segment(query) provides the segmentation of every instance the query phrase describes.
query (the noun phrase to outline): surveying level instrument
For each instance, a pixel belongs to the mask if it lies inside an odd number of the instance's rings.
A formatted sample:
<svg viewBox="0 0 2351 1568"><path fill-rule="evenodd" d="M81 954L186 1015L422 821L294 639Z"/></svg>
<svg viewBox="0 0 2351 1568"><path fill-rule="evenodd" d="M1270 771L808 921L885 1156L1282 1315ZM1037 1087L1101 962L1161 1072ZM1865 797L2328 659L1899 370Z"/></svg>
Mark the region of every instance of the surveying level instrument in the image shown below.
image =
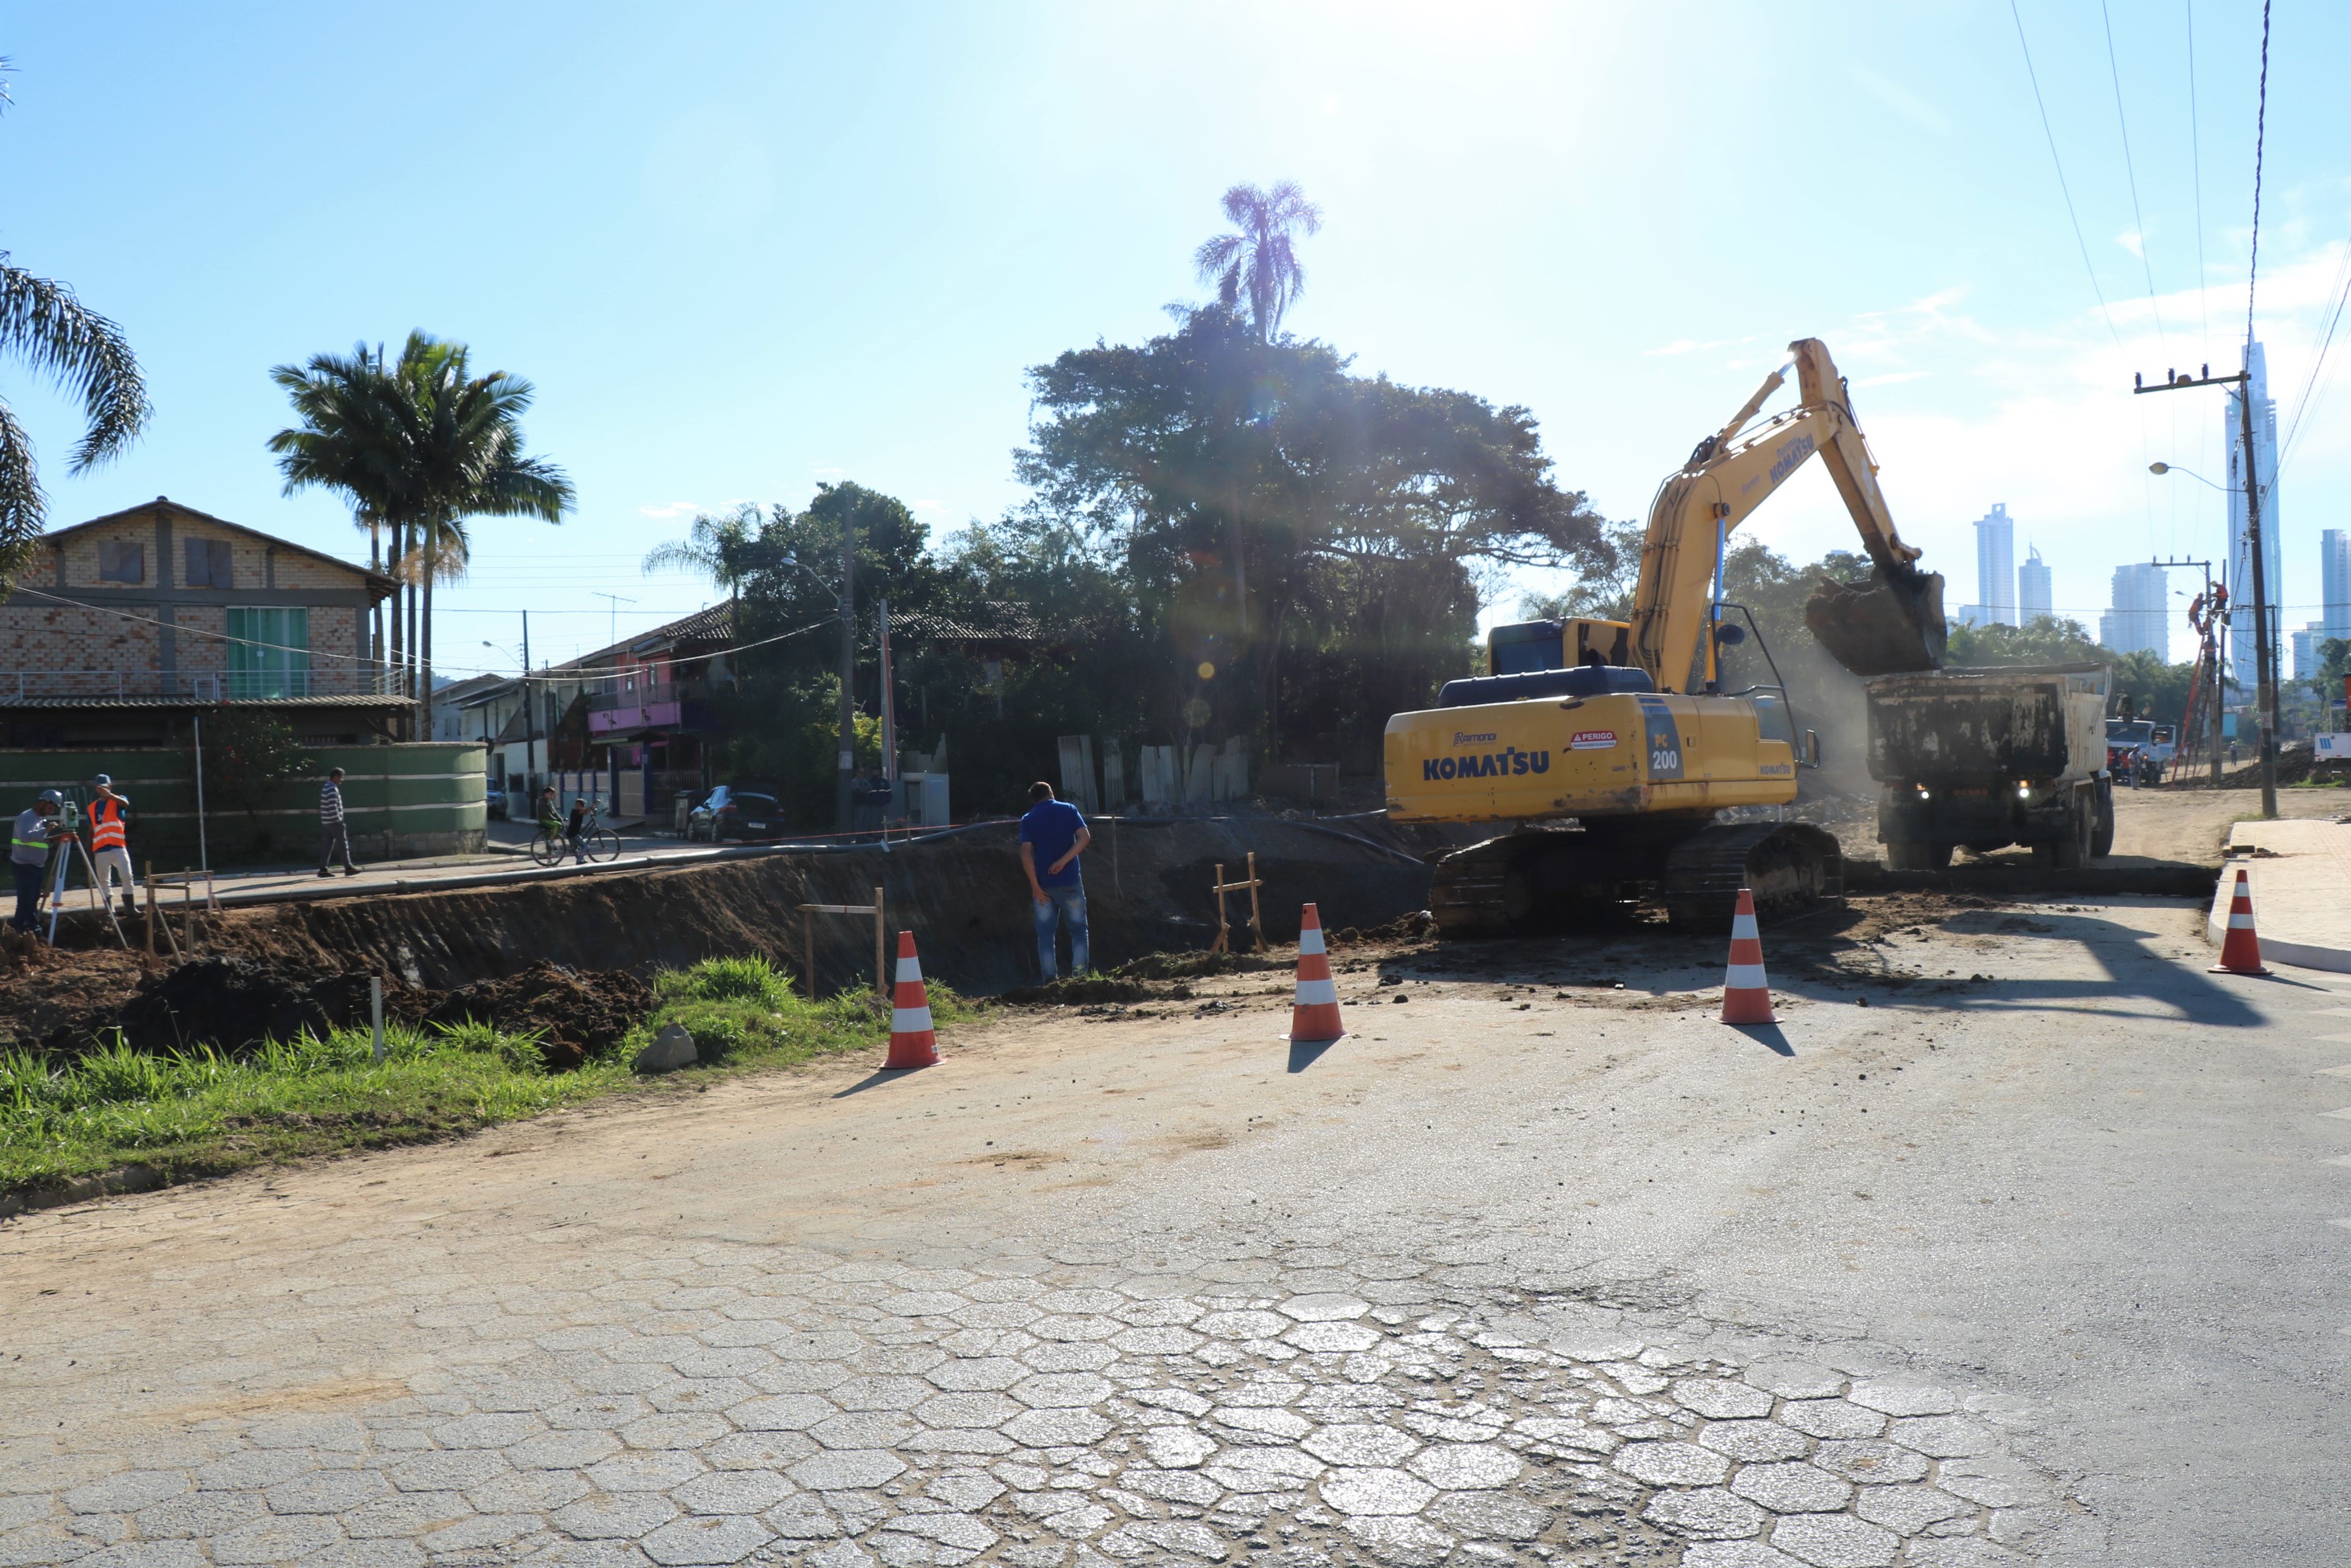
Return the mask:
<svg viewBox="0 0 2351 1568"><path fill-rule="evenodd" d="M128 943L82 835L82 804L76 792L60 790L59 819L67 824L67 835L57 852L55 874L50 896L50 915L47 936L48 945L55 946L69 864L75 852L78 852L89 876L93 896L104 908L119 945L127 949Z"/></svg>

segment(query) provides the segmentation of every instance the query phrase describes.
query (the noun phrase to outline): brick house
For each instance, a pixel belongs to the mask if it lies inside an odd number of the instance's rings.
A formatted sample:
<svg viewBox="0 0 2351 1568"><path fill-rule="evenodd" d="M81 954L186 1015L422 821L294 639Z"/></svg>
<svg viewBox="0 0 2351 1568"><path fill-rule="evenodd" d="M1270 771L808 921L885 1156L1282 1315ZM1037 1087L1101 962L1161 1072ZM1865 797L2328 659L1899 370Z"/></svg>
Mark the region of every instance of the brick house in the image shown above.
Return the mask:
<svg viewBox="0 0 2351 1568"><path fill-rule="evenodd" d="M11 747L177 745L186 740L184 716L227 706L279 712L306 744L355 744L387 738L412 700L388 693L386 676L371 637L371 611L396 591L391 577L159 497L154 501L47 534L0 609L0 743Z"/></svg>

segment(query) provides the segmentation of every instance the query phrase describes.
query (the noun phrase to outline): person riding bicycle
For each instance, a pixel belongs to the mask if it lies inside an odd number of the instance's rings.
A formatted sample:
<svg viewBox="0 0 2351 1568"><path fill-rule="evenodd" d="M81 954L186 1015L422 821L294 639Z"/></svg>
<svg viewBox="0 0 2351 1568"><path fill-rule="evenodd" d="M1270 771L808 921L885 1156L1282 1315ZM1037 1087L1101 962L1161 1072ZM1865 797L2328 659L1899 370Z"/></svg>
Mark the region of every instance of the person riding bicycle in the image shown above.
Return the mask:
<svg viewBox="0 0 2351 1568"><path fill-rule="evenodd" d="M586 863L586 835L595 815L585 798L575 799L564 829L565 836L574 853L575 863Z"/></svg>
<svg viewBox="0 0 2351 1568"><path fill-rule="evenodd" d="M565 828L556 789L550 784L544 787L538 797L535 813L539 832L551 841L559 841L564 834Z"/></svg>

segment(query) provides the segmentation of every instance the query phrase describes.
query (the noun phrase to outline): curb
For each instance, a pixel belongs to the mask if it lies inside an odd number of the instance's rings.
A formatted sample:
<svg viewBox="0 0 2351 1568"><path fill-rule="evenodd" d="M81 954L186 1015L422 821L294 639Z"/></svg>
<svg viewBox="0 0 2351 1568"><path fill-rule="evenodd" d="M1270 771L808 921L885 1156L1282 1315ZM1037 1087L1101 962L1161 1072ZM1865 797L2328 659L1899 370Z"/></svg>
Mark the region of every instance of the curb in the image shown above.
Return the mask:
<svg viewBox="0 0 2351 1568"><path fill-rule="evenodd" d="M2275 936L2267 932L2257 932L2263 959L2305 968L2351 973L2351 950L2295 942ZM2212 908L2209 909L2204 929L2207 941L2217 948L2223 943L2227 930L2228 904L2233 894L2233 878L2216 886Z"/></svg>

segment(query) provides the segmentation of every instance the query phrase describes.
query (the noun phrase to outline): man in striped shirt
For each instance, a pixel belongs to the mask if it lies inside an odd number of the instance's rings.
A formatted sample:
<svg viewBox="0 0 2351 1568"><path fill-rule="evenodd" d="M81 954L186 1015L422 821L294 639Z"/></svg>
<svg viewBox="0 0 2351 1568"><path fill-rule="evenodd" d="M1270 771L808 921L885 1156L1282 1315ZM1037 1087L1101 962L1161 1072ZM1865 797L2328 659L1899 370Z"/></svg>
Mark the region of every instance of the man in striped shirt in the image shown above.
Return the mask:
<svg viewBox="0 0 2351 1568"><path fill-rule="evenodd" d="M330 866L339 852L346 876L356 876L357 871L350 852L344 804L340 787L345 769L336 767L331 768L321 788L319 810L322 835L320 862L318 875L323 879L331 875Z"/></svg>

